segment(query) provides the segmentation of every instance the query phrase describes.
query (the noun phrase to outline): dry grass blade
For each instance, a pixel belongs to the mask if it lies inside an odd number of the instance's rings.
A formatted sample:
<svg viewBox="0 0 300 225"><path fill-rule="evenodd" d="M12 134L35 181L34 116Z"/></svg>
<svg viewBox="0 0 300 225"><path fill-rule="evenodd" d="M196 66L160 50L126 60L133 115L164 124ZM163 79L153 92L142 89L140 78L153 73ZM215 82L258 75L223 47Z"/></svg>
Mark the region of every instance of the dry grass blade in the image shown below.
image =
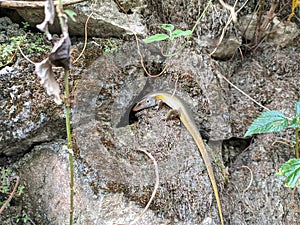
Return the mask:
<svg viewBox="0 0 300 225"><path fill-rule="evenodd" d="M15 184L13 190L10 194L9 198L6 201L2 206L0 209L0 214L2 213L7 206L14 196L16 192L19 185L20 178L18 177L20 176L15 176L11 177L11 179L12 180L16 179L16 183Z"/></svg>
<svg viewBox="0 0 300 225"><path fill-rule="evenodd" d="M133 222L130 223L130 225L132 225L138 222L138 221L144 214L148 209L155 196L156 193L159 185L159 177L158 166L156 161L154 157L149 153L145 150L141 149L138 150L146 154L153 162L155 169L156 178L155 183L154 189L150 198L147 204L143 210L140 214L140 215L135 218Z"/></svg>

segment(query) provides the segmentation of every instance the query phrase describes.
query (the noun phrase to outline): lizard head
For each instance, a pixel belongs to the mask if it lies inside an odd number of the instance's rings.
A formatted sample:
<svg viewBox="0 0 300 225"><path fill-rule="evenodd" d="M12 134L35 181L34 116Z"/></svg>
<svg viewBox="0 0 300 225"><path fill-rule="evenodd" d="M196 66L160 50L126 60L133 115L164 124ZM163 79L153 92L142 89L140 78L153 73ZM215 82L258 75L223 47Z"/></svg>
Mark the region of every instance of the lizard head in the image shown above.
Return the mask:
<svg viewBox="0 0 300 225"><path fill-rule="evenodd" d="M154 96L147 96L142 99L142 100L138 102L132 110L135 112L143 109L152 107L156 105L157 105L157 104L156 100Z"/></svg>

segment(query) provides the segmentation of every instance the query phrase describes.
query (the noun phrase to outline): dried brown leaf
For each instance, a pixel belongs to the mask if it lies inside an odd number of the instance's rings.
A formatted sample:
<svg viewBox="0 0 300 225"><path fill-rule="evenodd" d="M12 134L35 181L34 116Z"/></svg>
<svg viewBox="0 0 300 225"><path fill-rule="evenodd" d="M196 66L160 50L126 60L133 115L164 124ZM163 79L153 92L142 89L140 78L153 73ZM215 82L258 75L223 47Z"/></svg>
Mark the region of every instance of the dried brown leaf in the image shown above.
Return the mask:
<svg viewBox="0 0 300 225"><path fill-rule="evenodd" d="M53 48L49 56L49 59L52 64L58 67L62 67L66 70L70 70L71 66L70 57L70 52L71 42L68 33L66 34L64 34L63 38L62 38L57 42L55 43Z"/></svg>
<svg viewBox="0 0 300 225"><path fill-rule="evenodd" d="M45 32L46 35L49 41L50 40L52 39L52 36L50 32L49 31L48 26L49 24L53 24L54 20L55 13L53 1L51 0L46 0L44 11L45 15L45 17L44 21L40 24L36 25L37 28L42 31Z"/></svg>
<svg viewBox="0 0 300 225"><path fill-rule="evenodd" d="M59 85L55 79L54 74L52 68L52 64L51 64L49 59L47 58L42 61L43 62L37 63L35 65L35 70L37 74L40 78L41 79L41 83L46 90L48 95L52 95L54 96L54 100L59 106L62 102L62 101L60 97L60 90Z"/></svg>

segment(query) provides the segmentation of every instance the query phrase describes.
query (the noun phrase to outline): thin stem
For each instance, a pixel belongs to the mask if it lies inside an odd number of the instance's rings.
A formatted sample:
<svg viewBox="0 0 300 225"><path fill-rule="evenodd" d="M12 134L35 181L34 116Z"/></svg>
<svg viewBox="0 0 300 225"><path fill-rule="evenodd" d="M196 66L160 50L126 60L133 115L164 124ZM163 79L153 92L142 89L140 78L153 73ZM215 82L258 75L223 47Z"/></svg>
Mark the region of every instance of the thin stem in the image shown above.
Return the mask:
<svg viewBox="0 0 300 225"><path fill-rule="evenodd" d="M188 36L186 40L182 46L177 52L167 55L165 56L169 57L172 57L176 55L184 49L188 43L197 26L198 26L201 20L205 15L208 9L212 3L212 0L210 0L207 4L200 16L197 20L191 31L192 31L192 34L189 36Z"/></svg>
<svg viewBox="0 0 300 225"><path fill-rule="evenodd" d="M297 126L295 133L296 138L295 149L295 157L298 158L299 158L299 129Z"/></svg>
<svg viewBox="0 0 300 225"><path fill-rule="evenodd" d="M70 114L69 94L69 79L68 81L69 74L69 70L65 70L65 93L66 101L65 106L66 108L65 113L66 119L67 139L67 146L69 154L69 159L70 179L70 213L69 224L72 225L73 221L74 205L74 172L73 157L72 137L71 133Z"/></svg>
<svg viewBox="0 0 300 225"><path fill-rule="evenodd" d="M72 139L71 130L70 113L69 84L69 79L68 81L70 71L65 69L64 73L65 77L64 76L65 84L65 113L66 119L67 139L67 147L69 155L69 160L70 180L70 210L69 221L69 225L73 225L74 204L74 173L73 154ZM64 19L63 18L63 5L62 0L58 0L59 4L57 6L57 11L60 23L61 28L64 35L68 32L68 28L66 23Z"/></svg>
<svg viewBox="0 0 300 225"><path fill-rule="evenodd" d="M202 18L205 16L206 12L212 3L212 0L210 0L207 4L199 18L197 20L195 24L192 29L192 32L193 34L196 28L199 24Z"/></svg>

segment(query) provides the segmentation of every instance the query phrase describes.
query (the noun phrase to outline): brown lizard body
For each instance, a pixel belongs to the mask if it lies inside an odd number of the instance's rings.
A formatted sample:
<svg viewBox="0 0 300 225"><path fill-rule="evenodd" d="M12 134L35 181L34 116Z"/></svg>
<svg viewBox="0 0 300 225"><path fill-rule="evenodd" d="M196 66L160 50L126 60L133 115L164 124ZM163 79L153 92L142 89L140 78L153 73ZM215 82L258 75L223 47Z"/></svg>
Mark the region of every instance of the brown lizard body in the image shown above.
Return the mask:
<svg viewBox="0 0 300 225"><path fill-rule="evenodd" d="M137 111L158 105L162 102L172 108L172 115L176 110L176 113L189 132L192 136L201 154L207 169L209 176L213 189L215 196L217 202L220 220L222 225L224 225L222 210L221 204L215 178L210 160L201 136L192 117L187 109L179 98L175 96L165 92L157 92L146 95L141 101L139 101L133 109L133 111Z"/></svg>

